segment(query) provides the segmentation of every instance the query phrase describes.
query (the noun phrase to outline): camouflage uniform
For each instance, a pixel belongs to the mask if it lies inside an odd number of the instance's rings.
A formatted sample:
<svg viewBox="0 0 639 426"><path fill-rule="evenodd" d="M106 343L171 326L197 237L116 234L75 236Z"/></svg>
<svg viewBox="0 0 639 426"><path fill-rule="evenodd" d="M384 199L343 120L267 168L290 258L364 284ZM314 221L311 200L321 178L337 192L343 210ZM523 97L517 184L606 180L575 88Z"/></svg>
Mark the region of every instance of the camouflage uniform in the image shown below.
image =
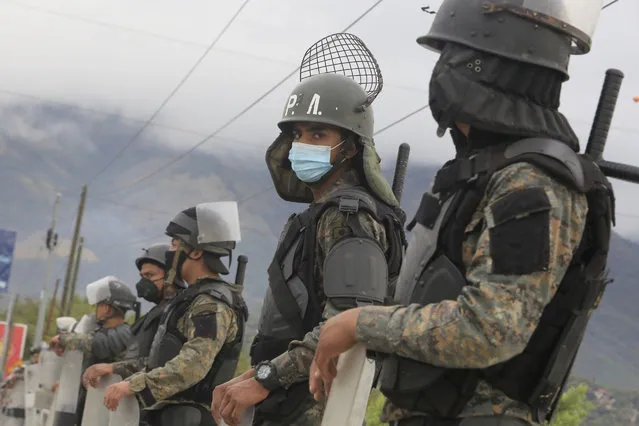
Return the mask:
<svg viewBox="0 0 639 426"><path fill-rule="evenodd" d="M67 350L77 350L82 352L85 356L85 365L88 359L92 364L99 362L106 362L115 361L122 358L129 343L132 339L132 335L128 324L123 324L115 328L124 338L121 343L117 345L108 346L108 352L101 352L94 343L94 339L99 330L89 333L84 334L68 333L61 334L59 338L60 344Z"/></svg>
<svg viewBox="0 0 639 426"><path fill-rule="evenodd" d="M137 396L142 408L148 410L156 410L172 404L183 404L190 401L174 400L170 399L173 395L188 389L202 380L210 370L218 353L224 344L233 341L239 331L235 313L228 305L219 301L207 294L200 294L195 298L182 317L178 319L177 325L178 329L187 339L180 351L179 355L167 362L165 366L148 371L141 371L125 379L130 383L130 388ZM214 338L196 337L196 326L191 318L209 315L214 315L217 323L217 333ZM147 388L155 402L148 404L148 399L140 397L140 393ZM135 366L134 362L123 368ZM210 406L201 404L208 411Z"/></svg>
<svg viewBox="0 0 639 426"><path fill-rule="evenodd" d="M369 349L387 353L393 353L439 367L466 369L480 369L506 361L523 351L536 327L543 310L556 292L582 236L588 208L585 196L570 190L536 167L525 163L517 163L503 169L492 176L484 197L466 228L462 251L467 283L461 296L456 300L422 306L415 304L404 307L364 307L360 313L356 329L356 339L366 344ZM543 188L552 206L550 213L549 263L543 269L527 275L499 275L493 272L493 262L489 229L494 227L492 208L495 202L526 188ZM481 381L471 399L462 411L459 417L478 416L509 415L533 423L530 409L526 404L509 399L500 391ZM393 421L417 415L398 408L387 402L382 413L382 421Z"/></svg>
<svg viewBox="0 0 639 426"><path fill-rule="evenodd" d="M337 241L351 234L351 230L346 224L346 213L340 212L337 207L329 207L318 220L317 231L317 255L315 261L315 289L318 299L322 302L323 310L323 318L327 319L339 313L337 309L327 302L323 292L323 267L325 256ZM303 341L292 341L288 351L272 360L276 368L279 383L286 388L295 383L308 380L310 367L319 338L320 324L304 336ZM326 402L317 402L310 395L305 402L306 409L295 421L285 423L292 426L303 425L320 425ZM367 212L358 212L359 221L366 233L378 243L384 252L389 249L384 226L375 221ZM325 202L335 191L359 185L360 181L356 172L351 170L338 180L326 194L315 202L320 203ZM260 424L266 426L274 426L281 423L265 421Z"/></svg>
<svg viewBox="0 0 639 426"><path fill-rule="evenodd" d="M139 356L139 343L137 340L138 336L137 335L133 337L135 339L132 345L130 345L122 361L119 361L112 364L113 370L113 374L117 374L124 379L145 369L147 358L146 356ZM143 321L147 316L152 314L154 310L163 310L166 306L167 300L165 299L151 309L146 315L142 317L137 321Z"/></svg>
<svg viewBox="0 0 639 426"><path fill-rule="evenodd" d="M119 361L112 364L113 369L113 373L125 379L138 372L144 370L146 363L147 357L141 357L127 360Z"/></svg>

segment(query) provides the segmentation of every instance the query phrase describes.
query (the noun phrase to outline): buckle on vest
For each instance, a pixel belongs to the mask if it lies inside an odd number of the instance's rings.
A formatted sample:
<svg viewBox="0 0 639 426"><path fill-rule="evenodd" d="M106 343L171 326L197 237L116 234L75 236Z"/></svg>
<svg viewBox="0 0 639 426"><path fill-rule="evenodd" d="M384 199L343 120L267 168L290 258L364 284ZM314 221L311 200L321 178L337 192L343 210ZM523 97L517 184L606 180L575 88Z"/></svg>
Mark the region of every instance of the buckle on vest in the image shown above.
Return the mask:
<svg viewBox="0 0 639 426"><path fill-rule="evenodd" d="M359 200L351 198L349 198L341 197L339 203L339 207L338 207L340 212L351 213L357 213L359 209Z"/></svg>
<svg viewBox="0 0 639 426"><path fill-rule="evenodd" d="M467 183L471 183L477 180L479 176L477 165L477 154L474 154L469 157L467 162L462 163L460 170L460 179Z"/></svg>

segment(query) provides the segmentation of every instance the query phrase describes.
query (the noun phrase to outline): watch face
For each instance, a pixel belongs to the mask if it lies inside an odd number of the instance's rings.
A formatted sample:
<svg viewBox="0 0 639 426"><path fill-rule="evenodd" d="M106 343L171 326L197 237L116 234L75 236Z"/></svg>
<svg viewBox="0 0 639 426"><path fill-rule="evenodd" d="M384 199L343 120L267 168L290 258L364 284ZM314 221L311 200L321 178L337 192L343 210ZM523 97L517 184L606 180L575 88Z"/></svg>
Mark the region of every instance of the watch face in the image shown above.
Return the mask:
<svg viewBox="0 0 639 426"><path fill-rule="evenodd" d="M262 380L267 379L271 372L271 367L268 365L261 365L256 372L256 375L258 379Z"/></svg>

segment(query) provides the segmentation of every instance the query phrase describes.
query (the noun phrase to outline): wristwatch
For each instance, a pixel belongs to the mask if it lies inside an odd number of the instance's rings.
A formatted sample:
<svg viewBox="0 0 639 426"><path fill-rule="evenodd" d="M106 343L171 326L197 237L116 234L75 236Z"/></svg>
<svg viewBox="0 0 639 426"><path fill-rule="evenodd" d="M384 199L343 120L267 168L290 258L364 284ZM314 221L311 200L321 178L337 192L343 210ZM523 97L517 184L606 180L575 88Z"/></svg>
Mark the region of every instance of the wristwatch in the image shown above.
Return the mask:
<svg viewBox="0 0 639 426"><path fill-rule="evenodd" d="M259 383L266 389L271 391L281 386L277 378L277 374L275 366L269 361L262 361L256 365L254 379Z"/></svg>

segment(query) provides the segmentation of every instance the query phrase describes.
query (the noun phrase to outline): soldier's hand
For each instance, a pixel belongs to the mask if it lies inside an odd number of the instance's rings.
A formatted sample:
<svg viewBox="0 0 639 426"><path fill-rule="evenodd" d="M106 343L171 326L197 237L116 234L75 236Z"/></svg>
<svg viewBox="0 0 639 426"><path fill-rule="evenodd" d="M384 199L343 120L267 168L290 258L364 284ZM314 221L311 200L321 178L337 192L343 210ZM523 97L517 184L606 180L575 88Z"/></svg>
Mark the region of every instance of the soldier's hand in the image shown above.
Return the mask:
<svg viewBox="0 0 639 426"><path fill-rule="evenodd" d="M256 369L252 368L247 371L241 375L227 382L222 384L215 387L212 395L211 412L217 424L222 424L221 409L223 399L227 391L233 384L249 379L253 377Z"/></svg>
<svg viewBox="0 0 639 426"><path fill-rule="evenodd" d="M253 378L237 382L228 388L221 404L220 411L221 416L225 423L231 426L238 425L241 421L243 413L245 409L261 402L269 395L269 391Z"/></svg>
<svg viewBox="0 0 639 426"><path fill-rule="evenodd" d="M120 382L115 384L110 385L106 390L104 396L104 403L105 407L114 412L117 408L122 397L131 396L135 393L131 391L129 382L123 381Z"/></svg>
<svg viewBox="0 0 639 426"><path fill-rule="evenodd" d="M57 336L52 337L49 344L50 347L58 357L62 356L64 352L64 348L60 343L60 335L55 335Z"/></svg>
<svg viewBox="0 0 639 426"><path fill-rule="evenodd" d="M55 393L57 390L59 386L59 381L57 381L52 387L51 391Z"/></svg>
<svg viewBox="0 0 639 426"><path fill-rule="evenodd" d="M337 362L339 355L354 346L356 342L355 335L355 330L360 310L359 308L354 308L343 312L327 320L321 327L319 340L311 367L309 377L309 390L313 394L315 399L319 401L330 393L330 386L337 373Z"/></svg>
<svg viewBox="0 0 639 426"><path fill-rule="evenodd" d="M90 386L95 388L98 385L100 377L114 373L112 364L100 363L102 364L95 364L91 366L87 369L83 375L82 380L84 387L88 389L89 385Z"/></svg>

